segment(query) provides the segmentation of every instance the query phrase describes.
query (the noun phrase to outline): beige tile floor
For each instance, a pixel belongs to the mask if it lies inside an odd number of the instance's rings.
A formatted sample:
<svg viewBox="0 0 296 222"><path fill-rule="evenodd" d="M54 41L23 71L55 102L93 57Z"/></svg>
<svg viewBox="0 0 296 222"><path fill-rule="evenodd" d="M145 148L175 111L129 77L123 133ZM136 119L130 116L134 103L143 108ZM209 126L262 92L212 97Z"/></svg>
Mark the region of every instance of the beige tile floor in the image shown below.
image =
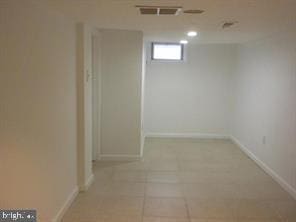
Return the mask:
<svg viewBox="0 0 296 222"><path fill-rule="evenodd" d="M296 222L296 201L265 173L235 145L227 140L168 139L154 139L146 140L143 160L131 162L95 162L94 167L95 181L88 191L80 194L64 217L63 222L227 222Z"/></svg>

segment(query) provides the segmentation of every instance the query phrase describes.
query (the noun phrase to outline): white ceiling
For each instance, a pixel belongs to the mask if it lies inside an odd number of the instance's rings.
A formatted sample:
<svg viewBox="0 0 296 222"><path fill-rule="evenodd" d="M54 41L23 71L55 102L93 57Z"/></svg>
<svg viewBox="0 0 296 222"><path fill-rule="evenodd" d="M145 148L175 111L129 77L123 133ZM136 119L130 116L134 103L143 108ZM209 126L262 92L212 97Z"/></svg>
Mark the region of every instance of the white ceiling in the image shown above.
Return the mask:
<svg viewBox="0 0 296 222"><path fill-rule="evenodd" d="M285 27L296 27L296 0L182 0L85 0L44 0L51 7L58 10L68 16L72 17L78 21L85 21L99 28L110 28L134 30L143 30L146 40L161 41L178 41L182 38L186 37L185 33L189 30L196 30L200 34L195 39L189 41L199 43L239 43L248 41L262 37L278 31ZM139 11L134 7L138 4L150 5L183 6L183 9L201 9L206 11L202 14L196 15L181 14L177 16L164 16L140 15ZM234 26L225 30L221 29L222 22L233 20L240 22Z"/></svg>

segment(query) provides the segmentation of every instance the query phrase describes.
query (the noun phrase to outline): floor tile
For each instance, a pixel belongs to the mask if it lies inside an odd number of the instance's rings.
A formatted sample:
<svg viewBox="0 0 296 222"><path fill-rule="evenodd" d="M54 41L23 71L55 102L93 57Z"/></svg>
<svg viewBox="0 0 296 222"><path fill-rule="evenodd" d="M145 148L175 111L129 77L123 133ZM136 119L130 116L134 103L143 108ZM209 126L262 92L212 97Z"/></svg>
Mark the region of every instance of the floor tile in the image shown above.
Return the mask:
<svg viewBox="0 0 296 222"><path fill-rule="evenodd" d="M189 213L191 218L202 219L223 219L232 220L236 219L237 202L233 200L208 200L190 199L186 199L189 210Z"/></svg>
<svg viewBox="0 0 296 222"><path fill-rule="evenodd" d="M232 170L236 167L228 164L217 164L201 163L197 161L181 161L183 160L179 161L178 160L180 172L181 171L197 171L201 172L201 171L214 173L227 172L231 171Z"/></svg>
<svg viewBox="0 0 296 222"><path fill-rule="evenodd" d="M175 171L149 171L147 174L147 182L150 183L178 183L179 181L179 177L178 179L177 172Z"/></svg>
<svg viewBox="0 0 296 222"><path fill-rule="evenodd" d="M191 218L190 222L207 222L207 220L205 219L197 219Z"/></svg>
<svg viewBox="0 0 296 222"><path fill-rule="evenodd" d="M191 221L189 222L237 222L237 220L225 219L226 220L222 219L191 219Z"/></svg>
<svg viewBox="0 0 296 222"><path fill-rule="evenodd" d="M168 217L184 218L188 218L188 214L187 212L185 200L181 198L147 198L145 199L144 210L144 216Z"/></svg>
<svg viewBox="0 0 296 222"><path fill-rule="evenodd" d="M292 200L290 201L277 201L272 204L272 207L276 210L279 215L281 219L285 220L288 222L296 222L296 201Z"/></svg>
<svg viewBox="0 0 296 222"><path fill-rule="evenodd" d="M146 182L146 172L144 171L115 171L113 174L112 179L115 183L115 181L128 182Z"/></svg>
<svg viewBox="0 0 296 222"><path fill-rule="evenodd" d="M101 199L103 200L97 209L99 215L108 215L129 216L140 216L142 215L143 205L144 199L139 197L106 197Z"/></svg>
<svg viewBox="0 0 296 222"><path fill-rule="evenodd" d="M143 197L145 193L145 183L127 182L114 182L110 183L107 183L97 187L96 190L93 191L94 194L100 196L130 196Z"/></svg>
<svg viewBox="0 0 296 222"><path fill-rule="evenodd" d="M271 207L270 203L262 201L250 200L241 200L238 205L238 209L237 213L238 219L264 219L266 220L279 219L279 217L275 210Z"/></svg>
<svg viewBox="0 0 296 222"><path fill-rule="evenodd" d="M191 184L183 184L183 192L186 198L207 199L235 199L236 197L237 189L237 185L232 183L222 183L218 184L204 183L193 183Z"/></svg>
<svg viewBox="0 0 296 222"><path fill-rule="evenodd" d="M99 215L92 219L75 219L67 220L65 219L61 222L142 222L142 216L126 216L108 215Z"/></svg>
<svg viewBox="0 0 296 222"><path fill-rule="evenodd" d="M188 219L176 218L160 217L144 217L143 220L143 222L190 222L190 220Z"/></svg>
<svg viewBox="0 0 296 222"><path fill-rule="evenodd" d="M237 182L233 179L233 175L229 172L223 172L217 173L213 172L197 171L179 171L178 174L179 181L182 183L215 183L213 184L222 183L233 183Z"/></svg>
<svg viewBox="0 0 296 222"><path fill-rule="evenodd" d="M237 220L233 220L227 219L223 220L225 219L209 219L205 221L208 222L237 222Z"/></svg>
<svg viewBox="0 0 296 222"><path fill-rule="evenodd" d="M180 185L179 184L161 183L147 183L146 186L146 197L183 197L182 189Z"/></svg>
<svg viewBox="0 0 296 222"><path fill-rule="evenodd" d="M178 163L177 161L171 160L156 160L152 161L149 161L149 165L148 169L151 171L177 171L179 170Z"/></svg>
<svg viewBox="0 0 296 222"><path fill-rule="evenodd" d="M292 200L291 196L282 188L276 182L272 181L268 182L256 181L253 180L248 183L243 184L239 185L238 192L238 197L242 199L267 200Z"/></svg>
<svg viewBox="0 0 296 222"><path fill-rule="evenodd" d="M107 215L102 216L95 221L93 222L142 222L142 216L125 216L109 215Z"/></svg>
<svg viewBox="0 0 296 222"><path fill-rule="evenodd" d="M283 221L278 219L241 219L237 221L240 222L285 222L287 221Z"/></svg>
<svg viewBox="0 0 296 222"><path fill-rule="evenodd" d="M124 162L115 166L114 167L115 170L122 170L135 171L133 170L139 171L143 171L148 170L148 162L146 161L134 161L132 162Z"/></svg>

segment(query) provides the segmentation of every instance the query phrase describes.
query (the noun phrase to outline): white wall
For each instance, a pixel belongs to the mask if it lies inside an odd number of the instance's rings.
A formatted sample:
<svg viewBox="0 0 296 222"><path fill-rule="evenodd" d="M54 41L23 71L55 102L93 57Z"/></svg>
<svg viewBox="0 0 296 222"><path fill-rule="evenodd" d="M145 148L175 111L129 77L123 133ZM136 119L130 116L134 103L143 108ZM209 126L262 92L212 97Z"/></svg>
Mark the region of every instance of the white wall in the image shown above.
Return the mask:
<svg viewBox="0 0 296 222"><path fill-rule="evenodd" d="M158 62L148 60L146 77L145 82L145 90L144 131L148 134L164 134L168 133L173 134L207 134L228 135L231 115L232 91L232 86L233 74L236 61L236 45L196 45L188 44L186 47L186 62ZM150 53L150 43L147 50L148 54L147 59L151 58Z"/></svg>
<svg viewBox="0 0 296 222"><path fill-rule="evenodd" d="M239 58L238 69L236 77L236 88L235 92L236 98L234 114L235 119L232 132L236 139L280 177L293 189L296 197L296 126L296 32L283 32L268 38L254 42L247 43L239 47ZM263 137L266 137L265 145Z"/></svg>
<svg viewBox="0 0 296 222"><path fill-rule="evenodd" d="M130 157L139 156L141 149L141 99L142 65L143 35L141 31L106 30L102 30L101 35L101 80L102 89L101 93L102 99L101 122L101 158L114 157L122 157L126 156Z"/></svg>
<svg viewBox="0 0 296 222"><path fill-rule="evenodd" d="M15 208L22 209L38 209L38 221L43 222L51 221L58 213L68 198L77 191L76 148L76 97L75 24L69 21L59 14L49 11L38 5L38 1L25 1L5 0L0 3L0 100L0 173L1 177L0 192L0 209L10 209Z"/></svg>

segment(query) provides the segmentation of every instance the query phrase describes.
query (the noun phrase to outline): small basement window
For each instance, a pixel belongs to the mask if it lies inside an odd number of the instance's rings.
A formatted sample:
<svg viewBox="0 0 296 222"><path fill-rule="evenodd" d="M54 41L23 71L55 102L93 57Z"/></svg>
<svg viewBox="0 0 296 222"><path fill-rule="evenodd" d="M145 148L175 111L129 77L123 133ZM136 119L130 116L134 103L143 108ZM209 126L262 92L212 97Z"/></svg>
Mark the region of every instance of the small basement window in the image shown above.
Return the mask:
<svg viewBox="0 0 296 222"><path fill-rule="evenodd" d="M184 46L183 44L173 43L152 43L152 52L151 54L152 60L165 60L182 61L184 58Z"/></svg>

